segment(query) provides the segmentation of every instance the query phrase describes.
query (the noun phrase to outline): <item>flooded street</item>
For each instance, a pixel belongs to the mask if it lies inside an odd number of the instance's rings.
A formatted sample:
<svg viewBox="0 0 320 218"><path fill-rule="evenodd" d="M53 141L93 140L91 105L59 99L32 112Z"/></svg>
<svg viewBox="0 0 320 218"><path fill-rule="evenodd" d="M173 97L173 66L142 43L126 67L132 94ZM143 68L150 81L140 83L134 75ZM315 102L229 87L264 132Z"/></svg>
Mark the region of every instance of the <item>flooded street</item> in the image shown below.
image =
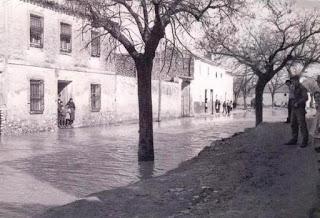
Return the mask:
<svg viewBox="0 0 320 218"><path fill-rule="evenodd" d="M126 185L148 177L160 175L176 167L182 162L196 156L204 147L209 145L212 141L230 136L236 132L242 131L246 128L254 126L254 112L238 112L229 117L205 117L178 119L154 124L155 158L154 163L148 163L138 164L137 155L138 128L136 124L126 124L102 127L71 129L64 129L54 133L44 133L33 135L14 137L3 137L0 146L0 217L27 217L40 212L49 207L70 202L85 196L91 193ZM265 110L264 121L284 121L286 116L286 110Z"/></svg>

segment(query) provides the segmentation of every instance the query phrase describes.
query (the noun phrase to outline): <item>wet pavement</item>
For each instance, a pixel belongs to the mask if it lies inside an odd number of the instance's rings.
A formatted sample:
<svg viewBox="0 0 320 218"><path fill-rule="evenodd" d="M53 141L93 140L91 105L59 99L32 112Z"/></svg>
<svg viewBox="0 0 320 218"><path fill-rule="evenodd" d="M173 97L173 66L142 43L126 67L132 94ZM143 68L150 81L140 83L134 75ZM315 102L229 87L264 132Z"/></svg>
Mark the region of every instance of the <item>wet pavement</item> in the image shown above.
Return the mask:
<svg viewBox="0 0 320 218"><path fill-rule="evenodd" d="M137 163L137 153L138 129L136 124L127 124L90 128L64 129L54 133L44 133L33 135L14 137L2 137L0 144L0 217L29 217L50 207L64 204L78 199L91 193L126 185L153 176L160 175L176 167L182 162L195 156L205 147L215 140L228 137L235 133L254 126L254 112L236 112L230 117L201 116L196 118L187 118L161 122L154 124L155 161L141 164ZM270 122L274 121L285 120L286 110L266 110L264 120Z"/></svg>

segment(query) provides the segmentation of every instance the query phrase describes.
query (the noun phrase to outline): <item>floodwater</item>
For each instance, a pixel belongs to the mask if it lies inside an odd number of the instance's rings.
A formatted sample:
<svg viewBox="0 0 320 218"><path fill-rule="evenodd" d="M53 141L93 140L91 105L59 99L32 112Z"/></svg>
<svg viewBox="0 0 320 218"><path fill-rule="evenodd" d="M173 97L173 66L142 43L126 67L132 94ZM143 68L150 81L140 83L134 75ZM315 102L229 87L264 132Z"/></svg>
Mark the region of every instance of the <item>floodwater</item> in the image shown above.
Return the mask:
<svg viewBox="0 0 320 218"><path fill-rule="evenodd" d="M138 128L136 124L126 124L89 128L63 129L53 133L45 133L15 137L2 137L0 144L0 217L29 217L53 206L65 204L78 199L92 193L130 184L139 180L162 174L176 167L182 162L196 156L204 147L209 145L212 141L230 136L235 133L254 126L254 112L238 112L229 117L221 117L205 116L172 120L154 124L154 137L155 161L139 164L137 158ZM265 121L285 121L286 110L266 110L265 115Z"/></svg>

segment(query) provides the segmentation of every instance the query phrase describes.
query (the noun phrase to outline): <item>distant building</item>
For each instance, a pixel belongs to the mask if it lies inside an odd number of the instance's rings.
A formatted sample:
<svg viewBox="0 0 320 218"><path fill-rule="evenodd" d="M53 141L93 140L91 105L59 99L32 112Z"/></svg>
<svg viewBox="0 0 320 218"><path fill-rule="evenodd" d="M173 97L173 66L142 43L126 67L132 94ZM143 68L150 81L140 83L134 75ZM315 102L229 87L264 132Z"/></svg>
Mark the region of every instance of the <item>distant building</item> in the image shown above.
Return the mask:
<svg viewBox="0 0 320 218"><path fill-rule="evenodd" d="M175 78L180 80L181 86L181 116L192 116L198 113L212 113L212 108L214 103L218 98L222 103L225 101L233 101L233 75L222 68L217 66L210 60L186 53L182 54L177 54L171 58L169 54L166 58L161 58L162 56L158 54L155 59L153 70L153 79L158 80L160 76L162 81L173 81ZM124 75L135 76L135 68L133 62L130 57L124 57L122 56L118 58L125 59L117 67L117 73ZM157 101L157 98L152 100Z"/></svg>
<svg viewBox="0 0 320 218"><path fill-rule="evenodd" d="M194 107L194 113L214 113L214 104L216 100L220 100L221 104L225 101L233 101L233 78L232 74L228 72L224 69L215 65L215 64L208 60L200 58L195 58L194 65L194 78L191 84L191 96L193 97Z"/></svg>

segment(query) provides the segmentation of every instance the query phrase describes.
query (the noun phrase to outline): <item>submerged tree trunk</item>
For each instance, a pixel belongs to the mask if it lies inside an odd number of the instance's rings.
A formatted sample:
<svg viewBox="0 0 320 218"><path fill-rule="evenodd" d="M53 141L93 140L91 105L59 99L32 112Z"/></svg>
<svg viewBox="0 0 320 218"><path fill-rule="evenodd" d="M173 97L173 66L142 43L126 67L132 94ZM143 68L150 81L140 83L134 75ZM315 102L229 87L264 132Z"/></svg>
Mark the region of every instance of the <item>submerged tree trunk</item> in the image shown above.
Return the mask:
<svg viewBox="0 0 320 218"><path fill-rule="evenodd" d="M153 64L153 58L144 56L134 61L136 65L137 70L138 90L139 114L139 140L138 161L154 161L153 133L153 123L152 100L152 96L151 87L152 89L151 79Z"/></svg>
<svg viewBox="0 0 320 218"><path fill-rule="evenodd" d="M256 126L263 122L263 97L264 89L268 81L266 81L260 78L259 77L255 88L255 96L256 94L255 101L255 106L256 122Z"/></svg>

